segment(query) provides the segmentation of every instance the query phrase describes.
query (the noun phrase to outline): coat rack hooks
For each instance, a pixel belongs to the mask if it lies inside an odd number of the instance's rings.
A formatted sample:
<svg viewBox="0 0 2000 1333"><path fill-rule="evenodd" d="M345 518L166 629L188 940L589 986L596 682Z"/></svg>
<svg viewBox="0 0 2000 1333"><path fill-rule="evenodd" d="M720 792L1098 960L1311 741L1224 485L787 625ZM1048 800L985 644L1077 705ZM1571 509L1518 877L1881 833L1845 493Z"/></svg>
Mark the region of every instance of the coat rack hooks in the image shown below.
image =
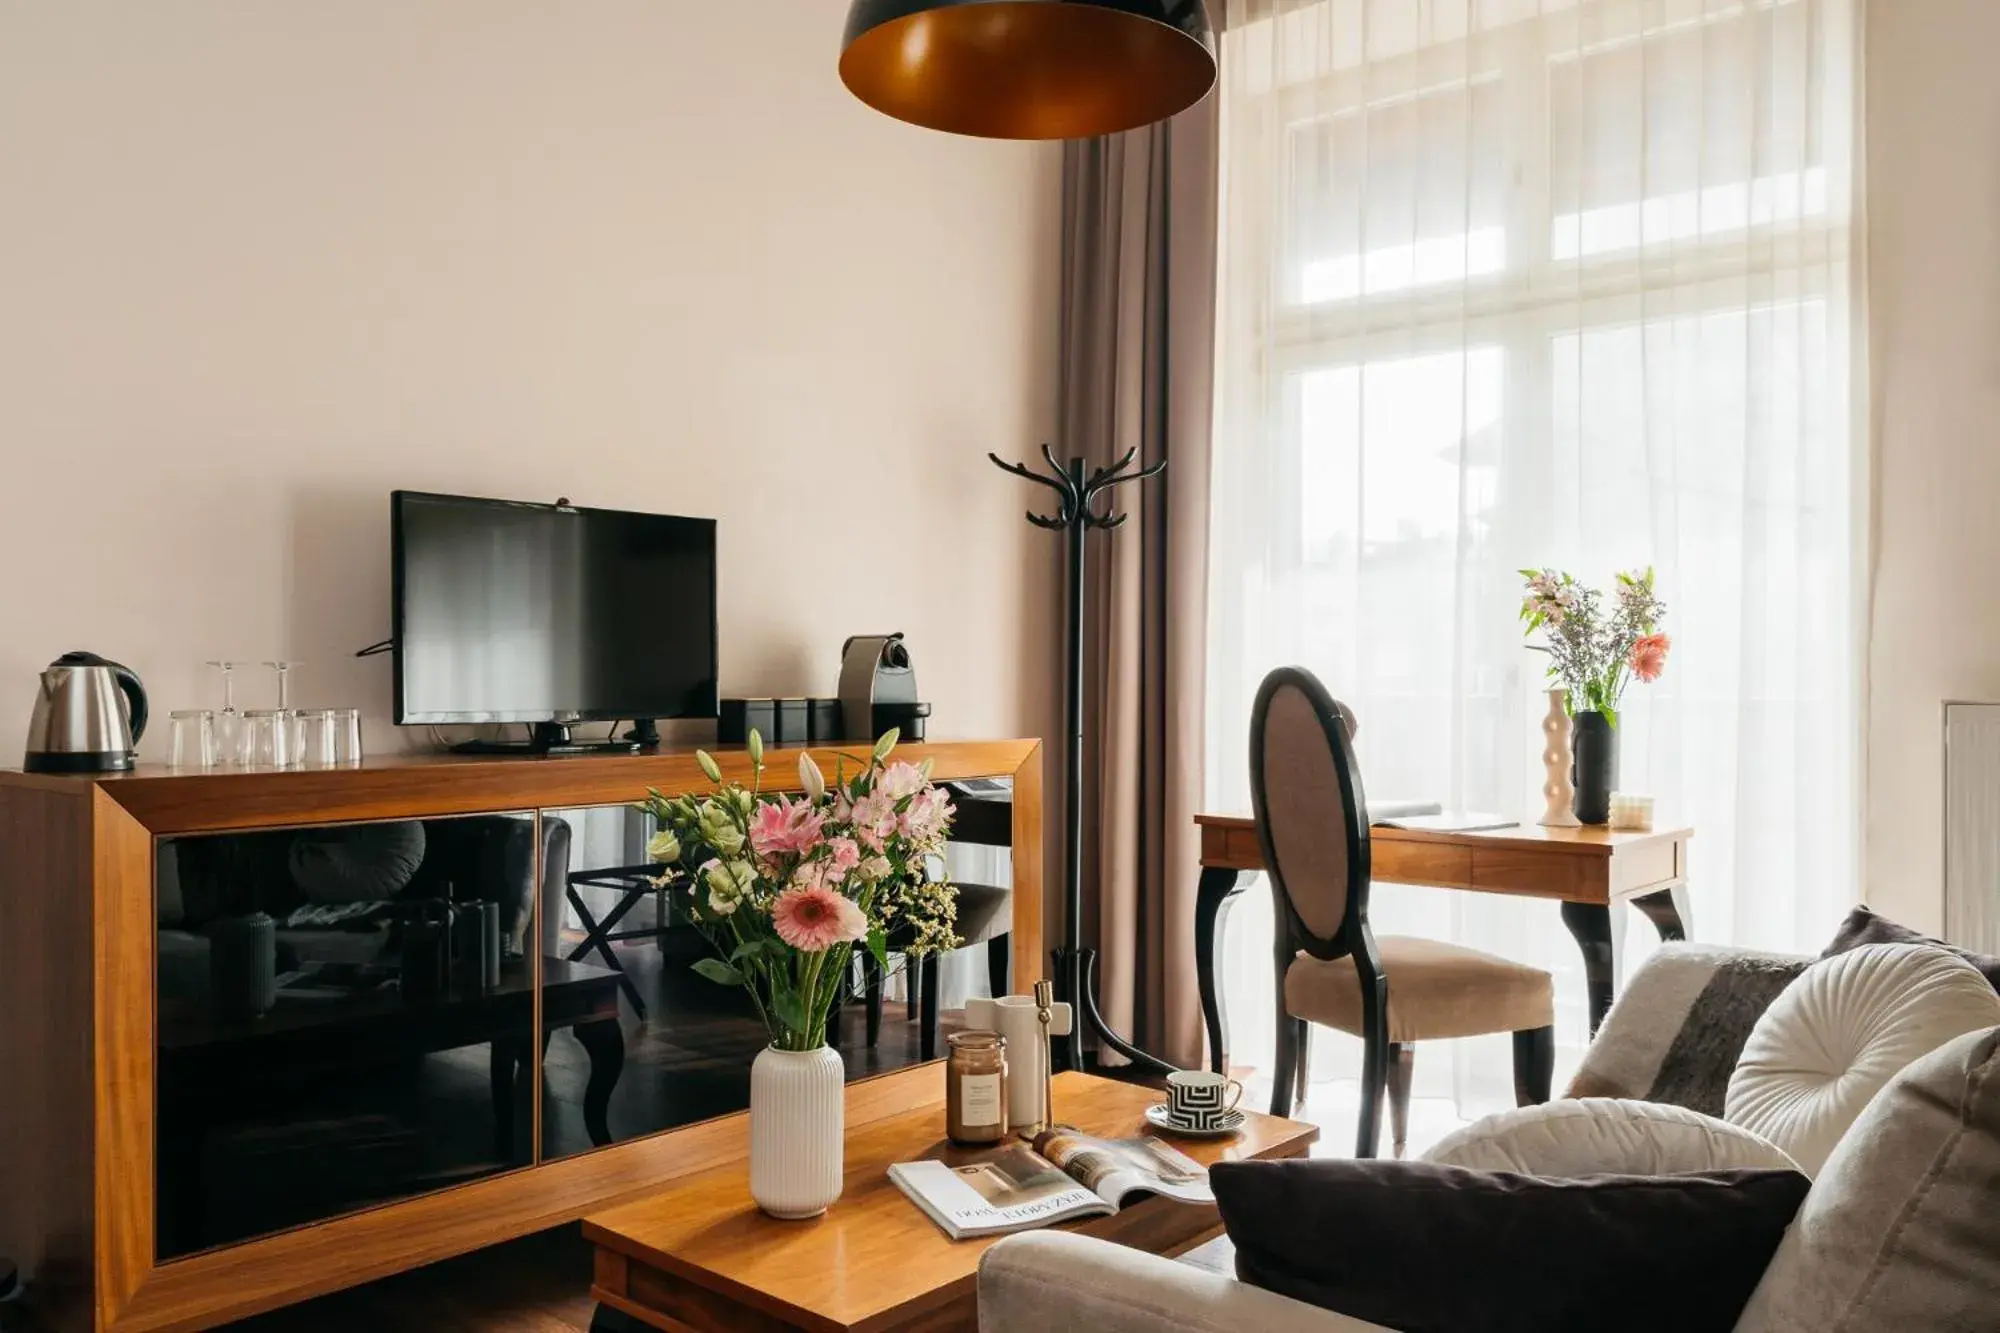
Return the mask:
<svg viewBox="0 0 2000 1333"><path fill-rule="evenodd" d="M1095 996L1096 950L1082 948L1083 648L1086 549L1089 530L1115 531L1130 515L1116 510L1111 493L1116 487L1157 478L1166 471L1167 459L1136 469L1137 448L1128 449L1115 463L1086 472L1082 457L1059 463L1050 444L1040 446L1046 471L988 454L989 460L1001 470L1055 491L1058 504L1054 514L1025 513L1029 522L1039 528L1068 533L1066 713L1064 888L1065 914L1063 945L1054 951L1057 998L1071 1004L1077 1019L1067 1037L1058 1038L1065 1068L1081 1069L1082 1036L1087 1031L1134 1063L1163 1074L1175 1072L1176 1066L1135 1046L1113 1030L1098 1009Z"/></svg>

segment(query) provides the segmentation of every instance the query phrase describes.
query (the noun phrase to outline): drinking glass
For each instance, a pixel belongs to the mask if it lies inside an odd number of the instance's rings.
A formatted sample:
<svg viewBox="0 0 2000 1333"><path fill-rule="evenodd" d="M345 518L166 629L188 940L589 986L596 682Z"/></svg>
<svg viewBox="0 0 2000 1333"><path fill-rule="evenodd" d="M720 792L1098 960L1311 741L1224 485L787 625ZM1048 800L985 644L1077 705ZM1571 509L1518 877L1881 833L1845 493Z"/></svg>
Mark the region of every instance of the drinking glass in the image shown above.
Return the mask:
<svg viewBox="0 0 2000 1333"><path fill-rule="evenodd" d="M338 763L340 733L335 709L318 709L301 714L302 747L299 753L300 762L312 767L333 767Z"/></svg>
<svg viewBox="0 0 2000 1333"><path fill-rule="evenodd" d="M171 713L171 766L177 769L212 769L219 761L215 723L216 714L210 710L179 710Z"/></svg>
<svg viewBox="0 0 2000 1333"><path fill-rule="evenodd" d="M330 710L337 737L337 763L358 766L363 760L360 710L352 708Z"/></svg>
<svg viewBox="0 0 2000 1333"><path fill-rule="evenodd" d="M285 768L293 763L291 715L288 710L250 710L243 715L248 740L244 749L247 766Z"/></svg>

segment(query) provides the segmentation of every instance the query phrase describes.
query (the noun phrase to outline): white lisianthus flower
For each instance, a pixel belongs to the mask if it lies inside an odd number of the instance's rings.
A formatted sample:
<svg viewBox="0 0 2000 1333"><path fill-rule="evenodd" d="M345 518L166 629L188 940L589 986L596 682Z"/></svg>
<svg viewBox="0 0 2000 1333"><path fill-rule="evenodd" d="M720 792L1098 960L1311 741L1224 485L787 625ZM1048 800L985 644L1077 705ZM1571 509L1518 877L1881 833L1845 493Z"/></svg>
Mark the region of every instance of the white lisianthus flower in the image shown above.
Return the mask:
<svg viewBox="0 0 2000 1333"><path fill-rule="evenodd" d="M893 868L887 857L880 855L876 855L863 859L853 873L864 883L876 883L888 877Z"/></svg>
<svg viewBox="0 0 2000 1333"><path fill-rule="evenodd" d="M744 834L731 812L715 802L704 802L700 809L698 820L702 841L724 856L730 856L741 851L744 844Z"/></svg>
<svg viewBox="0 0 2000 1333"><path fill-rule="evenodd" d="M718 915L729 916L736 910L755 882L755 871L747 862L739 861L724 862L712 860L704 869L704 880L709 888L709 908Z"/></svg>
<svg viewBox="0 0 2000 1333"><path fill-rule="evenodd" d="M826 792L826 785L823 773L809 754L801 754L799 762L799 772L802 787L807 800L816 806L824 799Z"/></svg>
<svg viewBox="0 0 2000 1333"><path fill-rule="evenodd" d="M652 836L647 845L648 858L656 862L671 864L680 861L682 849L678 839L670 829L661 829Z"/></svg>

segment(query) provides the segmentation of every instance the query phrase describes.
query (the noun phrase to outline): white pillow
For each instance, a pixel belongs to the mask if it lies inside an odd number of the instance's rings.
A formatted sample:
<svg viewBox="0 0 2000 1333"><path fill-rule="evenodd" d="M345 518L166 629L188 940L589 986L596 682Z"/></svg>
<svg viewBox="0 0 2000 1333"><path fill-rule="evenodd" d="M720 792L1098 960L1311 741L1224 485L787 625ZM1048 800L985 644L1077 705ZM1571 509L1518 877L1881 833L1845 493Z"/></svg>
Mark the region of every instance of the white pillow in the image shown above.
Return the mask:
<svg viewBox="0 0 2000 1333"><path fill-rule="evenodd" d="M1815 1176L1868 1103L1903 1068L1960 1035L2000 1025L2000 995L1973 966L1950 952L1928 945L1884 944L1867 946L1815 962L1779 995L1753 1028L1728 1086L1724 1118L1769 1140L1790 1154L1808 1174Z"/></svg>
<svg viewBox="0 0 2000 1333"><path fill-rule="evenodd" d="M1786 1153L1752 1132L1689 1109L1665 1104L1613 1099L1562 1100L1495 1114L1446 1137L1423 1156L1426 1162L1477 1169L1562 1178L1599 1174L1667 1175L1719 1170L1798 1168Z"/></svg>

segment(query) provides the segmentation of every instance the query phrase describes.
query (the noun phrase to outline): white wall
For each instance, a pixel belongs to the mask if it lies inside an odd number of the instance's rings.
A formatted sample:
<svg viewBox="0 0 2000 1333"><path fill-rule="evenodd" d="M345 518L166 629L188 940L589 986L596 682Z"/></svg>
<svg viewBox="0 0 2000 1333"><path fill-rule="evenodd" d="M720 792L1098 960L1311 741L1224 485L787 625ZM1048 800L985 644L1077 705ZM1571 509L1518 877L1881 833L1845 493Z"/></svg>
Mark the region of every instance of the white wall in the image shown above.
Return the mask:
<svg viewBox="0 0 2000 1333"><path fill-rule="evenodd" d="M362 705L389 744L389 659L347 656L388 633L387 492L406 487L716 516L720 521L724 692L832 693L840 641L851 632L908 631L939 736L1040 734L1049 728L1054 543L1022 522L1023 486L994 474L983 453L1028 454L1052 429L1057 151L952 138L892 123L850 99L835 74L845 0L0 0L0 764L16 762L37 669L67 648L89 648L132 664L162 710L214 702L203 659L298 657L303 702ZM256 671L248 702L268 698L268 673Z"/></svg>
<svg viewBox="0 0 2000 1333"><path fill-rule="evenodd" d="M1869 7L1867 91L1876 518L1867 774L1867 890L1877 909L1929 931L1942 926L1942 702L1952 699L2000 700L2000 78L1995 78L1992 53L2000 48L2000 5L1991 0L1879 0Z"/></svg>

